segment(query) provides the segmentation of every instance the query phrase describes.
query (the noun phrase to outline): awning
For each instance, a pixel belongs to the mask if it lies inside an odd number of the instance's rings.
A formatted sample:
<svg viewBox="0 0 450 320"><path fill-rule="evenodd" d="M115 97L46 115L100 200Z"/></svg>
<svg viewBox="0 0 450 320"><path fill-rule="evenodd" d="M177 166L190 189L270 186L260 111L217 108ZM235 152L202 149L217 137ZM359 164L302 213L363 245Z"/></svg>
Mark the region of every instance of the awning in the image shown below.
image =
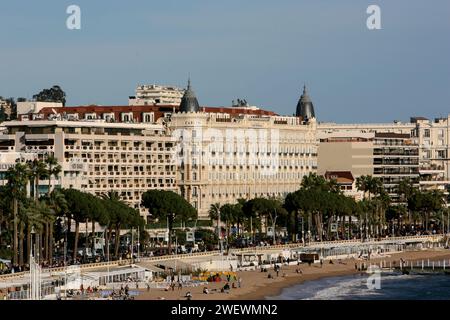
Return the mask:
<svg viewBox="0 0 450 320"><path fill-rule="evenodd" d="M156 263L158 267L159 266L163 266L166 270L169 269L192 269L192 265L181 261L182 260L170 260L166 261L161 261Z"/></svg>
<svg viewBox="0 0 450 320"><path fill-rule="evenodd" d="M147 263L137 263L138 266L149 271L157 273L161 273L165 272L165 270L154 265L155 264Z"/></svg>

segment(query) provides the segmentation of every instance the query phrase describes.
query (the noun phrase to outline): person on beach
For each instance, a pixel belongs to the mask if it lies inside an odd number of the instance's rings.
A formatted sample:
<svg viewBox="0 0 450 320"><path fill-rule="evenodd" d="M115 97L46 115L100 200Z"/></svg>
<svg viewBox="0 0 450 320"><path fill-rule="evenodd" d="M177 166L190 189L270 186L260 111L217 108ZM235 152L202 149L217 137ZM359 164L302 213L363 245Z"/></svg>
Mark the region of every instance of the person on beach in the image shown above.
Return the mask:
<svg viewBox="0 0 450 320"><path fill-rule="evenodd" d="M323 259L320 259L320 265L322 269L323 266Z"/></svg>
<svg viewBox="0 0 450 320"><path fill-rule="evenodd" d="M190 291L188 291L185 296L185 297L187 300L191 300L192 299L192 295Z"/></svg>
<svg viewBox="0 0 450 320"><path fill-rule="evenodd" d="M182 290L182 288L183 286L181 281L179 281L178 284L178 290Z"/></svg>
<svg viewBox="0 0 450 320"><path fill-rule="evenodd" d="M238 279L238 287L241 288L242 280L240 276Z"/></svg>
<svg viewBox="0 0 450 320"><path fill-rule="evenodd" d="M209 291L207 287L204 287L203 292L203 294L209 294Z"/></svg>
<svg viewBox="0 0 450 320"><path fill-rule="evenodd" d="M147 292L151 291L150 290L150 285L151 284L147 283Z"/></svg>

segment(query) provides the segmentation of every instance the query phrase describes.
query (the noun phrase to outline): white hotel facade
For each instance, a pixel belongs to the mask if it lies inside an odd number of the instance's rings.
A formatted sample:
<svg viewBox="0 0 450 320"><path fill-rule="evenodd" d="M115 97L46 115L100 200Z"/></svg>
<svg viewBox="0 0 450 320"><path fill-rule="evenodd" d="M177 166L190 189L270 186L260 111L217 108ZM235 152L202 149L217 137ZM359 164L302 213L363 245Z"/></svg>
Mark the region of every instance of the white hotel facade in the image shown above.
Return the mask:
<svg viewBox="0 0 450 320"><path fill-rule="evenodd" d="M138 208L144 217L149 213L140 206L142 192L153 189L171 190L181 194L198 210L200 219L207 219L210 206L214 203L234 203L240 198L248 199L256 197L281 197L298 189L303 176L322 171L318 166L325 158L319 154L319 140L333 137L354 138L387 133L407 134L419 150L420 187L446 190L450 182L450 117L431 121L424 118L412 118L410 123L353 124L317 123L312 102L305 89L298 103L295 116L281 116L272 112L242 105L225 108L201 107L189 84L178 105L155 103L145 105L64 107L60 105L40 103L35 105L29 103L21 105L26 112L19 116L21 121L4 122L0 127L0 181L3 172L14 165L15 160L54 154L64 170L53 184L63 188L73 188L99 195L115 189L130 206ZM340 159L335 163L350 162L346 167L352 167L352 156L346 155L341 157L337 154L325 156L326 161ZM342 167L325 168L332 171L346 170ZM43 180L41 192L46 192L47 182Z"/></svg>

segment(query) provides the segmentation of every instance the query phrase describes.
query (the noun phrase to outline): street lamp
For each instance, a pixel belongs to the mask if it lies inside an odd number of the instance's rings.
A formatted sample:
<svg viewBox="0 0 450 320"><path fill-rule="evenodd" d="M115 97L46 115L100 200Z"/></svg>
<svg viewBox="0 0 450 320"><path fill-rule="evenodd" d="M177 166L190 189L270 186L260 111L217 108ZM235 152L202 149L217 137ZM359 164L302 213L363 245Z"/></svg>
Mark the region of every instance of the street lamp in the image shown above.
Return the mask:
<svg viewBox="0 0 450 320"><path fill-rule="evenodd" d="M33 255L33 237L35 234L35 229L33 225L30 232L31 236L30 251L30 261L31 263L31 259Z"/></svg>

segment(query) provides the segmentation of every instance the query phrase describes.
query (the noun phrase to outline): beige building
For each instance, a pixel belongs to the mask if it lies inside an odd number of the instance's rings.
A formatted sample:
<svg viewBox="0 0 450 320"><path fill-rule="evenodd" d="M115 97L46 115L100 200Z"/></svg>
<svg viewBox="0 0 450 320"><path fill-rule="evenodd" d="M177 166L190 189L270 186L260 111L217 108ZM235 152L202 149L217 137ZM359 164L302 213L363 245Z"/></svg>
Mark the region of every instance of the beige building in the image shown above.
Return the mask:
<svg viewBox="0 0 450 320"><path fill-rule="evenodd" d="M174 105L178 106L181 102L181 98L183 97L184 91L183 89L173 86L166 86L158 85L152 84L154 85L139 85L136 89L136 95L129 97L129 106L138 105Z"/></svg>
<svg viewBox="0 0 450 320"><path fill-rule="evenodd" d="M380 179L383 184L384 188L393 200L395 201L397 197L397 187L401 180L408 179L419 187L419 147L410 134L388 132L356 133L344 132L346 133L320 134L319 155L319 168L318 173L324 175L330 171L349 171L356 177L364 175L371 175Z"/></svg>
<svg viewBox="0 0 450 320"><path fill-rule="evenodd" d="M312 118L305 121L299 116L281 116L255 108L200 108L193 92L189 85L180 105L180 112L172 115L170 126L173 135L179 143L177 147L178 183L181 193L198 211L200 217L207 218L211 203L235 203L239 198L250 199L256 197L283 197L299 188L303 176L317 171L317 152L316 119Z"/></svg>
<svg viewBox="0 0 450 320"><path fill-rule="evenodd" d="M338 133L328 134L319 133L318 164L318 174L323 175L328 171L350 171L354 177L358 177L364 175L373 175L373 140L374 134L370 133L350 134L351 133L342 134Z"/></svg>
<svg viewBox="0 0 450 320"><path fill-rule="evenodd" d="M450 129L450 116L443 118L439 118L432 121L422 117L413 117L409 123L396 122L390 123L373 124L369 123L361 124L318 123L318 134L322 139L328 137L356 137L372 133L386 133L409 134L413 144L417 144L419 148L419 161L420 187L423 189L435 189L446 190L450 183L449 146ZM327 167L321 168L322 157L319 156L319 172L327 171ZM348 161L348 156L346 153L341 160ZM356 166L360 165L355 161Z"/></svg>
<svg viewBox="0 0 450 320"><path fill-rule="evenodd" d="M146 215L146 210L140 207L142 193L150 189L177 190L176 180L176 169L174 159L175 144L173 139L161 124L144 124L110 123L102 121L42 121L13 121L4 123L8 131L0 136L0 147L3 152L18 153L31 153L36 154L41 158L48 154L53 154L58 160L62 167L62 171L59 177L51 183L63 188L73 188L99 195L103 194L111 190L116 190L129 205L140 210L142 215ZM47 192L47 182L44 181L39 192Z"/></svg>

